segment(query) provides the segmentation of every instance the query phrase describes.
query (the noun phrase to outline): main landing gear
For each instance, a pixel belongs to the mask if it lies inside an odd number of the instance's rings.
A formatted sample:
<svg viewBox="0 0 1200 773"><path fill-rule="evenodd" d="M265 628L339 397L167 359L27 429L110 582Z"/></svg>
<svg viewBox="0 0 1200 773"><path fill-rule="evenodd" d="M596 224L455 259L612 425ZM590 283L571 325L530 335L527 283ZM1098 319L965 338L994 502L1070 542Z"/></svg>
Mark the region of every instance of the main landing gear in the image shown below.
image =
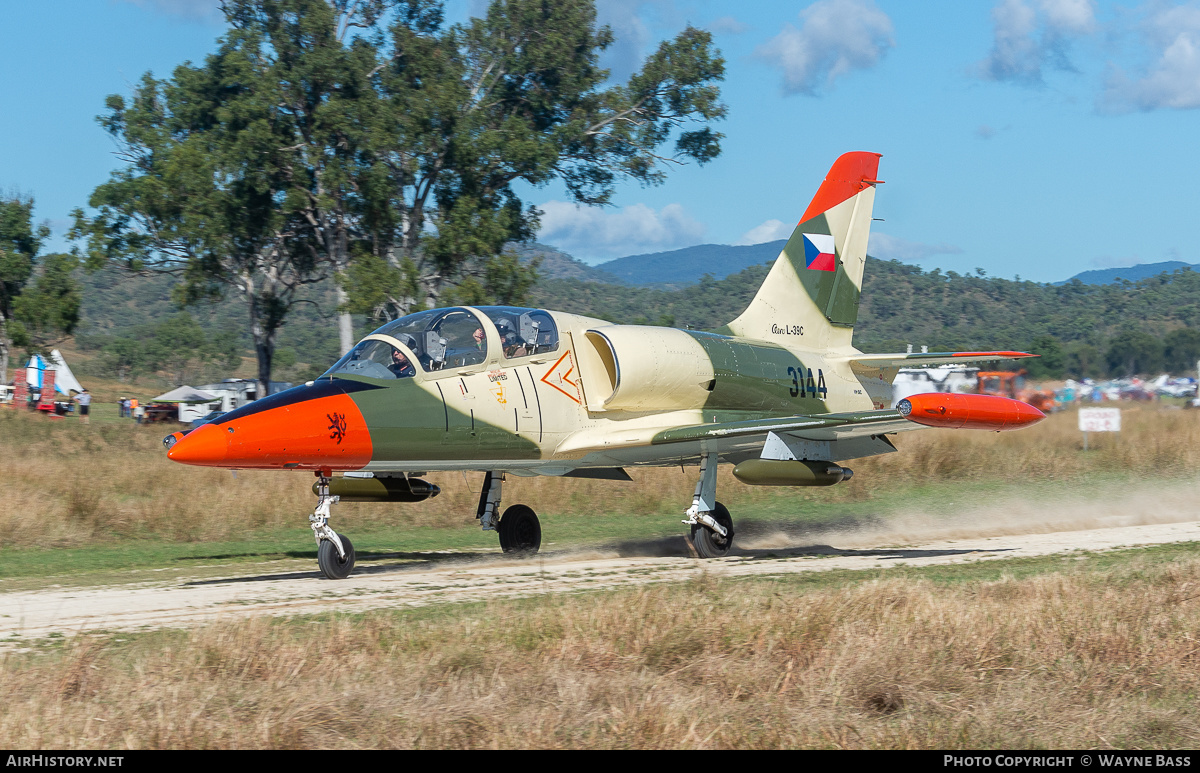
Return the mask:
<svg viewBox="0 0 1200 773"><path fill-rule="evenodd" d="M734 532L733 523L728 509L715 499L718 460L714 453L702 453L700 464L700 477L696 486L692 506L684 513L689 517L682 522L690 527L686 540L699 558L718 558L728 555L733 543Z"/></svg>
<svg viewBox="0 0 1200 773"><path fill-rule="evenodd" d="M318 503L313 514L309 518L311 527L318 545L318 564L323 574L329 579L344 579L349 576L355 565L355 551L352 543L348 538L333 531L328 524L331 505L339 501L340 497L329 495L329 476L318 472Z"/></svg>
<svg viewBox="0 0 1200 773"><path fill-rule="evenodd" d="M529 506L517 504L510 507L499 517L503 474L489 471L485 475L476 516L484 531L497 531L503 552L512 554L533 555L539 551L541 540L541 529L539 520L535 512Z"/></svg>

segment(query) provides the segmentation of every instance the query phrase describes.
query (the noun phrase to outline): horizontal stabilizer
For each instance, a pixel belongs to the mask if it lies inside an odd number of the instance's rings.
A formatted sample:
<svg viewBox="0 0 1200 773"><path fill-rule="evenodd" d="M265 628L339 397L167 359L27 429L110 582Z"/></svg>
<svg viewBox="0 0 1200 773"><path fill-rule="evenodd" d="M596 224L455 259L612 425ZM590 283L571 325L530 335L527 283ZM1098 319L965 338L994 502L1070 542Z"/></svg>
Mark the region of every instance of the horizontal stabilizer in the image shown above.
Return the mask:
<svg viewBox="0 0 1200 773"><path fill-rule="evenodd" d="M1012 351L993 351L991 352L933 352L886 354L857 354L846 358L849 362L883 368L918 367L930 365L960 364L1006 360L1013 360L1041 356L1034 354Z"/></svg>

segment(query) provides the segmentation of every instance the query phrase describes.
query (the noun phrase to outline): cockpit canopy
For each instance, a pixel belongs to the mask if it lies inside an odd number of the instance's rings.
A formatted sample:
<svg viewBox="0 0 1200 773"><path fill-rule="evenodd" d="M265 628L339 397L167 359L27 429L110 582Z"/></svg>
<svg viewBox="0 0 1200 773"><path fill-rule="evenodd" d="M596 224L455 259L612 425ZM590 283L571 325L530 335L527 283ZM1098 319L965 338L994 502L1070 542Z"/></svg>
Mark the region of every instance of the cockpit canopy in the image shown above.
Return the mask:
<svg viewBox="0 0 1200 773"><path fill-rule="evenodd" d="M486 316L495 326L502 344L504 359L511 359L543 353L556 351L559 347L559 339L557 329L552 317L546 311L518 307L496 306L481 306L476 308Z"/></svg>
<svg viewBox="0 0 1200 773"><path fill-rule="evenodd" d="M436 309L411 314L381 326L327 371L323 376L352 375L383 379L405 378L416 375L416 367L428 372L469 367L487 362L489 332L484 326L492 327L501 344L501 358L514 359L558 350L559 344L558 331L551 315L544 310L502 306L473 307L487 319L485 324L467 308ZM415 363L400 349L373 336L387 336L399 342L416 357Z"/></svg>

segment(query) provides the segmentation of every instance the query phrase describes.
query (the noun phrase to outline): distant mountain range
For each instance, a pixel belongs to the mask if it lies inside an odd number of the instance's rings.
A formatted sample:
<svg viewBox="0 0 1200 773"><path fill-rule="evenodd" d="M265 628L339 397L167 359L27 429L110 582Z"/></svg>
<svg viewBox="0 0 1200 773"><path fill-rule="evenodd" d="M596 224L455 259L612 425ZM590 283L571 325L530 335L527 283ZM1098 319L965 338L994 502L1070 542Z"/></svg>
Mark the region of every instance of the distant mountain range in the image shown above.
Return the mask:
<svg viewBox="0 0 1200 773"><path fill-rule="evenodd" d="M544 279L567 279L636 286L682 287L694 284L707 274L719 280L748 268L774 260L785 245L786 239L761 244L744 246L705 244L670 251L629 256L591 266L549 245L535 244L516 250L525 260L537 256L542 259L539 272ZM1061 285L1076 279L1087 285L1115 284L1118 280L1136 281L1185 268L1200 271L1200 264L1190 264L1180 261L1167 261L1158 263L1084 271L1068 279L1051 284Z"/></svg>
<svg viewBox="0 0 1200 773"><path fill-rule="evenodd" d="M1075 279L1085 284L1093 285L1114 284L1119 280L1124 279L1132 282L1185 268L1193 270L1200 270L1200 264L1190 264L1180 261L1168 261L1152 264L1139 264L1134 266L1105 269L1091 270L1079 273L1070 279L1054 284L1065 284Z"/></svg>
<svg viewBox="0 0 1200 773"><path fill-rule="evenodd" d="M785 239L760 244L743 246L708 244L663 252L630 256L599 264L597 268L617 277L624 283L634 285L666 284L671 285L685 285L694 283L707 274L718 280L752 266L775 260L786 243Z"/></svg>

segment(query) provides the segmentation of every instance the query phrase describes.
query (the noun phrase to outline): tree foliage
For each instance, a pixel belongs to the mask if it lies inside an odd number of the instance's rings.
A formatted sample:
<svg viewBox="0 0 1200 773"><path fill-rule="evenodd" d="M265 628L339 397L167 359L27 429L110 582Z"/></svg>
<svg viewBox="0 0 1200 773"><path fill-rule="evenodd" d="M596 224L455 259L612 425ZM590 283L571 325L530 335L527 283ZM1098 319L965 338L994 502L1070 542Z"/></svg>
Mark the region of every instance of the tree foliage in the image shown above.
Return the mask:
<svg viewBox="0 0 1200 773"><path fill-rule="evenodd" d="M29 353L46 351L74 329L79 320L81 299L78 286L72 274L78 263L74 255L66 254L38 255L50 232L47 225L33 225L33 198L14 195L0 198L0 383L7 383L9 361L14 348L20 348Z"/></svg>
<svg viewBox="0 0 1200 773"><path fill-rule="evenodd" d="M99 350L99 361L89 366L92 372L115 376L123 381L142 374L164 372L173 387L193 383L210 371L210 366L229 369L240 363L241 348L236 331L229 327L209 333L189 313L181 312L156 322L140 324L116 336L85 336L80 343L86 348Z"/></svg>
<svg viewBox="0 0 1200 773"><path fill-rule="evenodd" d="M146 74L129 100L113 95L101 123L118 143L124 166L92 194L93 217L77 213L75 235L87 240L89 266L121 264L131 271L172 271L182 279L176 299L187 304L236 292L246 304L262 382L268 382L278 335L304 286L337 275L343 350L351 344L349 311L392 318L443 296L519 300L536 279L535 268L502 255L504 244L532 238L539 213L523 202L513 186L562 180L577 202L605 204L620 178L658 184L669 166L688 159L705 163L719 153L719 136L707 124L725 115L715 83L723 77L723 63L706 32L690 28L661 46L627 83L611 85L596 61L612 40L611 30L596 26L594 0L494 0L483 18L446 26L441 0L228 0L223 5L229 27L203 65L183 64L165 81ZM660 149L673 138L672 152Z"/></svg>
<svg viewBox="0 0 1200 773"><path fill-rule="evenodd" d="M594 0L516 0L490 2L485 15L459 25L445 25L440 1L407 0L381 43L375 82L380 99L371 141L387 203L376 211L389 237L373 247L377 259L368 272L350 272L354 310L388 319L425 306L439 306L450 288L450 298L489 297L521 301L521 290L534 284L536 269L501 255L506 243L528 241L538 228L538 211L522 202L514 186L519 182L538 186L560 179L573 199L583 204L606 205L619 179L631 179L649 185L663 182L669 167L686 161L707 162L720 153L720 136L708 124L725 116L716 83L723 78L724 65L707 32L689 27L671 41L664 41L626 83L608 84L609 73L598 66L599 55L614 41L610 28L597 26ZM365 277L383 280L372 285L359 280ZM661 149L674 138L673 150Z"/></svg>

